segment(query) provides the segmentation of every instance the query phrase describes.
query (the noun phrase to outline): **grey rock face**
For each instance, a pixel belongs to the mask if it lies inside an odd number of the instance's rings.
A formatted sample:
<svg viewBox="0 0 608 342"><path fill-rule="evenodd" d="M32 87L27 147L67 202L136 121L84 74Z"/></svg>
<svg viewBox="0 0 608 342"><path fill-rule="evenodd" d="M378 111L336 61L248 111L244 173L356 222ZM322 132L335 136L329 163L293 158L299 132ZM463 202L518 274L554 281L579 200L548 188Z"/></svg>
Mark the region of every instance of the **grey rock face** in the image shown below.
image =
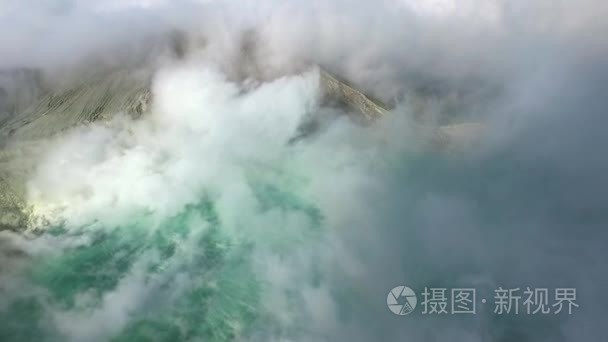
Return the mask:
<svg viewBox="0 0 608 342"><path fill-rule="evenodd" d="M349 108L354 111L361 114L366 121L372 121L380 118L388 112L389 110L388 106L379 101L372 98L353 88L345 81L339 79L325 70L321 69L321 85L326 95L331 98L336 99Z"/></svg>
<svg viewBox="0 0 608 342"><path fill-rule="evenodd" d="M5 141L10 138L21 140L32 140L50 137L60 132L85 122L90 122L106 118L117 113L123 112L138 116L142 114L145 109L150 98L150 77L134 75L124 76L119 70L115 74L105 75L92 78L80 86L44 95L41 99L25 109L7 121L0 129L0 139Z"/></svg>
<svg viewBox="0 0 608 342"><path fill-rule="evenodd" d="M10 76L10 81L5 79L7 84L15 86L17 81L21 82L14 92L0 93L18 100L3 104L11 111L0 127L0 161L0 230L9 229L19 231L28 228L29 220L29 209L25 199L25 184L28 174L33 168L33 161L40 144L44 144L44 140L71 128L84 123L109 119L117 113L125 113L137 118L146 111L151 100L150 83L150 76L144 72L125 73L118 70L112 73L89 78L79 86L39 95L34 99L33 92L28 92L37 85L35 72L15 71L1 74ZM31 86L26 88L23 84Z"/></svg>
<svg viewBox="0 0 608 342"><path fill-rule="evenodd" d="M31 219L25 197L25 184L28 172L33 166L30 158L23 157L36 155L37 145L42 141L71 128L84 123L110 119L118 113L125 113L137 118L145 114L152 100L151 89L151 74L143 70L139 72L133 71L118 70L88 77L80 85L65 89L41 94L40 77L36 71L17 70L19 71L0 73L0 87L4 78L6 84L21 84L17 92L10 90L0 91L0 100L4 99L3 108L13 113L0 126L0 153L0 230L25 230ZM325 100L344 108L350 113L359 114L358 120L364 124L370 124L390 112L390 108L385 104L362 93L345 81L320 68L320 87L325 95ZM444 146L450 143L451 138L470 135L471 127L454 125L430 131L427 126L422 130L433 132L428 139L434 146ZM307 136L305 131L293 141Z"/></svg>

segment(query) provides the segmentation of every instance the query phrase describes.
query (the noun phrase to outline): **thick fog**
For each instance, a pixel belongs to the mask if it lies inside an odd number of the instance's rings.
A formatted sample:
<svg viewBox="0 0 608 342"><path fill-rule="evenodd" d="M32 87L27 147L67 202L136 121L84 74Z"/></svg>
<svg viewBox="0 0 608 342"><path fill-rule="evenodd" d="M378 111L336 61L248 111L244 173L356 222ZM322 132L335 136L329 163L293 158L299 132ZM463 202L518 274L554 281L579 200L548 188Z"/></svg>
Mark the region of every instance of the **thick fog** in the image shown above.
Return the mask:
<svg viewBox="0 0 608 342"><path fill-rule="evenodd" d="M327 1L75 1L0 1L0 69L39 69L45 90L73 86L83 78L106 73L111 69L144 70L151 75L153 100L149 113L136 120L120 112L109 121L86 124L49 138L26 183L27 196L44 227L59 226L73 234L66 238L45 233L33 239L2 231L1 238L33 259L68 254L73 248L92 245L98 233L126 230L142 223L149 231L163 230L167 221L206 198L213 203L223 233L232 240L250 243L248 277L260 282L258 311L265 313L235 335L241 340L416 341L599 341L605 336L606 272L608 158L602 148L608 145L608 37L608 4L598 0L568 1L337 0ZM80 341L112 339L142 312L165 310L151 303L162 296L165 305L200 279L191 263L199 247L193 242L211 224L194 213L186 221L188 234L162 273L148 276L146 265L162 258L153 248L136 256L127 272L98 298L85 289L75 295L77 304L68 308L43 300L44 318L58 338ZM386 308L386 294L399 284L421 292L424 287L473 287L490 301L495 288L577 288L579 308L571 315L497 317L490 304L471 317L395 316ZM322 102L318 64L396 108L367 128ZM438 150L425 143L425 129L462 122L483 123L483 129L472 145L452 151ZM26 261L4 267L2 309L22 291L45 297L19 273L28 265ZM287 144L310 115L326 118L320 132L291 144ZM8 76L1 80L6 100L27 83ZM259 194L267 186L284 190L286 203L275 203Z"/></svg>

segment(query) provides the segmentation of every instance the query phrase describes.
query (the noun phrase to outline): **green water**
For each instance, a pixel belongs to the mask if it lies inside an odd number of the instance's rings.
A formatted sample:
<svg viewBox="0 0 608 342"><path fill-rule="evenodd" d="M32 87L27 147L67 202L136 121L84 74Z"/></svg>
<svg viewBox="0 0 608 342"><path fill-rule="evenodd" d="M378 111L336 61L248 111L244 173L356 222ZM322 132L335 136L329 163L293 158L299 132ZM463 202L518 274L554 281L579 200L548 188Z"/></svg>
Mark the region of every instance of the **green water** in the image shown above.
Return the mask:
<svg viewBox="0 0 608 342"><path fill-rule="evenodd" d="M159 219L149 212L134 213L129 221L116 227L108 227L98 222L82 227L67 229L61 226L52 228L48 233L60 239L86 238L85 244L67 248L60 253L36 258L24 276L26 283L34 289L12 298L1 314L0 341L64 340L69 337L78 340L79 336L66 336L55 317L66 314L77 319L69 324L78 325L82 316L85 322L103 321L108 317L94 315L112 300L127 309L125 315L116 318L117 324L108 323L100 334L85 337L92 340L133 341L170 341L183 340L226 341L245 336L254 324L270 324L271 316L260 303L267 284L255 271L252 263L254 252L261 252L283 255L296 246L315 243L323 221L319 210L295 193L257 179L251 185L257 201L260 214L271 211L304 214L312 224L313 229L295 234L279 227L269 227L265 238L249 234L226 233L210 196L202 196L199 202L187 206L176 216ZM112 295L128 288L123 303ZM127 302L137 297L131 305Z"/></svg>

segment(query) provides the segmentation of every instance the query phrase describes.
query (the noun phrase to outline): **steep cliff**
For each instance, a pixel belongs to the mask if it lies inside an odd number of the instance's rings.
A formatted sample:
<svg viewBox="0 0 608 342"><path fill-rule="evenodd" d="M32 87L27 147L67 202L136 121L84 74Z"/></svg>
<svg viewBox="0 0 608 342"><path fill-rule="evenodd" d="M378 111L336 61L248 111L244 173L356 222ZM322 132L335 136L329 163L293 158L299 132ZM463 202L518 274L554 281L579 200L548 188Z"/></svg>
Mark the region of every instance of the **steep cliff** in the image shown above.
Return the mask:
<svg viewBox="0 0 608 342"><path fill-rule="evenodd" d="M116 113L125 113L137 118L146 113L152 99L150 87L152 75L144 70L116 70L89 76L78 85L58 90L43 92L36 71L4 73L13 77L21 77L21 83L11 83L22 88L18 91L12 90L4 91L5 99L9 94L13 102L3 104L8 116L0 127L0 175L0 229L22 230L30 225L29 205L25 199L25 183L28 173L32 170L34 161L46 139L71 128L84 123L110 119ZM370 124L390 112L389 106L361 92L344 80L319 67L321 87L326 102L342 107L348 112L358 115L357 120L366 125ZM444 148L477 135L480 127L478 124L460 124L431 129L421 125L421 131L430 132L426 140L435 147ZM310 133L305 129L295 138L300 139ZM29 106L24 105L26 97L30 102ZM25 95L16 94L25 91Z"/></svg>

